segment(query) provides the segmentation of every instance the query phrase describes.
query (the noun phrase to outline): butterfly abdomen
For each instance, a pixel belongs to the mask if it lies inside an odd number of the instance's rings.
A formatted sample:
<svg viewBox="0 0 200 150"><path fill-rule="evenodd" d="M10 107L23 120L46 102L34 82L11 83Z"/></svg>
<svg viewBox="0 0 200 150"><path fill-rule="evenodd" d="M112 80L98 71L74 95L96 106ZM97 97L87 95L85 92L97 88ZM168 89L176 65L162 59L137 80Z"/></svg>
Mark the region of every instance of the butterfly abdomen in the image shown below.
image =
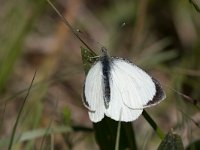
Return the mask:
<svg viewBox="0 0 200 150"><path fill-rule="evenodd" d="M108 56L106 55L101 58L102 67L103 79L103 83L104 103L106 109L108 109L110 100L110 78L109 80L110 76L110 69L111 69L110 65L110 61Z"/></svg>

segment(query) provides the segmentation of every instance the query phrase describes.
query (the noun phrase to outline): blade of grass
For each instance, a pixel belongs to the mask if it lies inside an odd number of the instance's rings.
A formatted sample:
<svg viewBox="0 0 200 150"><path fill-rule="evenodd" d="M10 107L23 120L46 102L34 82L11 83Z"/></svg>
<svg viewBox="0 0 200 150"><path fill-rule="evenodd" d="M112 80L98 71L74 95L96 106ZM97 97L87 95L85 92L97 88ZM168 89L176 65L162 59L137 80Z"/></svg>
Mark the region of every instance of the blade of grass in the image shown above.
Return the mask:
<svg viewBox="0 0 200 150"><path fill-rule="evenodd" d="M73 130L68 126L61 126L59 127L55 127L49 128L51 129L47 131L48 128L36 129L37 130L28 131L22 134L19 141L20 142L31 140L44 136L45 134L47 135L54 134L67 133Z"/></svg>
<svg viewBox="0 0 200 150"><path fill-rule="evenodd" d="M200 128L200 124L191 117L185 112L183 112L185 111L180 108L177 109L187 118L192 122L195 124L193 125L195 125L199 128Z"/></svg>
<svg viewBox="0 0 200 150"><path fill-rule="evenodd" d="M189 0L189 2L193 5L196 10L196 11L200 13L200 2L197 0Z"/></svg>
<svg viewBox="0 0 200 150"><path fill-rule="evenodd" d="M115 150L119 150L119 146L120 138L121 124L121 120L120 122L119 120L117 130L116 142L115 146Z"/></svg>
<svg viewBox="0 0 200 150"><path fill-rule="evenodd" d="M54 84L56 82L61 80L65 80L67 76L71 76L70 75L73 76L73 75L78 73L81 71L77 72L73 72L75 73L69 75L69 74L70 72L71 74L71 70L68 72L64 73L60 76L57 77L53 79L46 78L42 80L38 81L32 85L32 90L35 89L37 89L42 84L46 83L50 85L50 84ZM0 100L0 105L4 105L2 104L11 102L11 100L19 96L21 96L27 92L28 88L27 87L25 88L24 89L17 92L11 95L4 97L0 97L1 101ZM80 70L82 68L81 66ZM65 77L64 79L62 78ZM79 71L79 68L78 69Z"/></svg>
<svg viewBox="0 0 200 150"><path fill-rule="evenodd" d="M87 43L79 36L77 32L68 21L58 10L51 2L50 0L46 0L49 4L59 16L62 20L64 23L76 37L81 41L84 46L86 46L86 48L90 50L92 53L93 51Z"/></svg>
<svg viewBox="0 0 200 150"><path fill-rule="evenodd" d="M117 132L116 139L115 150L119 150L120 134L121 128L121 121L118 122ZM120 109L120 121L121 119L122 109Z"/></svg>
<svg viewBox="0 0 200 150"><path fill-rule="evenodd" d="M72 131L73 130L70 126L66 126L67 125L63 126L53 127L47 132L47 128L36 129L29 131L24 132L21 134L16 134L14 140L13 139L14 143L12 144L23 142L32 141L38 138L42 138L45 134L47 135L51 135L64 133L68 133ZM6 147L9 143L10 138L3 138L1 139L0 140L0 149L2 149ZM18 139L18 141L15 140Z"/></svg>
<svg viewBox="0 0 200 150"><path fill-rule="evenodd" d="M12 148L13 143L17 127L17 126L19 122L20 117L22 113L24 107L28 97L33 84L34 80L36 76L36 72L38 71L35 71L35 72L30 85L28 89L27 93L24 99L20 109L15 123L13 128L10 141L8 149L9 150L13 149Z"/></svg>
<svg viewBox="0 0 200 150"><path fill-rule="evenodd" d="M55 135L51 134L51 150L54 150L54 136Z"/></svg>
<svg viewBox="0 0 200 150"><path fill-rule="evenodd" d="M43 144L45 140L45 139L47 136L47 134L51 128L51 127L53 120L53 113L54 115L58 105L58 99L56 102L55 109L54 107L53 112L51 116L52 116L47 129L45 135L43 136L41 144L39 149L42 150L43 148Z"/></svg>
<svg viewBox="0 0 200 150"><path fill-rule="evenodd" d="M45 2L40 0L31 1L31 2L20 0L22 1L17 1L17 5L14 4L14 7L11 3L11 6L10 5L10 3L7 3L6 7L10 7L9 11L6 14L2 13L3 15L3 20L1 25L0 36L0 47L1 51L0 60L0 94L6 85L6 82L11 72L12 72L13 66L20 55L21 53L22 48L21 47L25 37L27 35L34 24L34 22L44 9L44 6Z"/></svg>
<svg viewBox="0 0 200 150"><path fill-rule="evenodd" d="M43 150L43 144L44 146L45 139L50 131L51 130L51 126L53 121L53 119L52 117L51 121L50 121L48 126L45 132L45 134L42 139L39 150Z"/></svg>
<svg viewBox="0 0 200 150"><path fill-rule="evenodd" d="M170 89L170 90L174 92L180 96L183 97L183 100L188 103L190 103L195 106L198 110L200 110L199 103L200 105L200 101L196 99L194 99L191 97L183 93L178 91L179 90L176 90L173 88L169 86L164 85L166 86L166 87Z"/></svg>
<svg viewBox="0 0 200 150"><path fill-rule="evenodd" d="M6 101L2 112L0 112L1 116L0 117L1 122L0 125L0 132L3 125L4 117L4 116L6 109L7 102L6 104Z"/></svg>
<svg viewBox="0 0 200 150"><path fill-rule="evenodd" d="M160 129L156 123L151 117L144 109L142 114L143 116L146 120L151 126L155 131L158 136L162 139L164 139L165 135L164 132Z"/></svg>

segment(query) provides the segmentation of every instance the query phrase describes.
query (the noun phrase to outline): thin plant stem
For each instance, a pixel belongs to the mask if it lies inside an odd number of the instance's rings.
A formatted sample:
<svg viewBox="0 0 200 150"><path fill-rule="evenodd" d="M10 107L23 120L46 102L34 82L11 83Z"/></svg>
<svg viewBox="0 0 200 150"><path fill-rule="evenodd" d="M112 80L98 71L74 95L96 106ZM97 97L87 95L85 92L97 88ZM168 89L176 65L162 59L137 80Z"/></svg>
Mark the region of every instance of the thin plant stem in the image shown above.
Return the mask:
<svg viewBox="0 0 200 150"><path fill-rule="evenodd" d="M30 93L30 91L32 87L34 80L36 76L37 70L36 70L32 79L31 83L29 87L26 95L24 99L20 109L15 123L13 128L10 141L8 149L9 150L13 149L12 148L13 143L17 127L17 126L19 122L20 117L23 111L23 109Z"/></svg>

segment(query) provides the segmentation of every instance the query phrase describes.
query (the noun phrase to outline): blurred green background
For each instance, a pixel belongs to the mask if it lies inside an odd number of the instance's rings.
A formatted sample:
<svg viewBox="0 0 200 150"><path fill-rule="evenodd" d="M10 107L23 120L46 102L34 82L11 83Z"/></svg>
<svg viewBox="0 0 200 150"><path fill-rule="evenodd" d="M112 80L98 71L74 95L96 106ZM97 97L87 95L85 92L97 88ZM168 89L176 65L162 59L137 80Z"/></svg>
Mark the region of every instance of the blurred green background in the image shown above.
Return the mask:
<svg viewBox="0 0 200 150"><path fill-rule="evenodd" d="M82 44L78 40L64 24L49 4L44 0L2 0L0 7L0 149L7 149L9 144L11 133L21 106L26 95L35 71L37 72L33 85L22 112L17 128L13 145L13 149L19 150L44 149L52 149L59 150L63 149L84 150L94 150L99 148L95 140L94 131L91 122L88 117L87 111L84 107L81 100L82 86L85 77L83 67L80 47ZM154 77L160 81L166 91L167 99L160 104L147 110L154 120L165 133L172 129L173 131L181 136L185 148L196 140L199 145L200 135L199 125L200 119L199 107L200 91L200 15L199 10L200 2L197 0L170 0L166 1L154 0L56 0L52 1L72 25L75 29L79 29L79 34L94 50L98 54L100 54L100 48L103 44L109 51L110 55L127 58L145 70ZM161 141L142 116L133 123L138 150L143 149L151 150L156 149Z"/></svg>

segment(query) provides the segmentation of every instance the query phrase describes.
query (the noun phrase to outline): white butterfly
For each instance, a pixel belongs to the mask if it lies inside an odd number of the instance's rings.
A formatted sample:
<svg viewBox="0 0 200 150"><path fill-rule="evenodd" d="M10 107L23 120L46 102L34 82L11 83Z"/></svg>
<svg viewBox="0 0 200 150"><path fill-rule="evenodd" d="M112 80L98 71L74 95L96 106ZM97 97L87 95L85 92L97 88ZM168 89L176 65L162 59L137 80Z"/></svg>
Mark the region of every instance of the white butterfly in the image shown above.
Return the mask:
<svg viewBox="0 0 200 150"><path fill-rule="evenodd" d="M98 122L102 120L105 115L117 121L123 121L127 122L132 121L138 118L141 114L144 108L147 107L152 106L157 104L165 98L165 94L159 82L150 76L145 72L131 62L125 59L117 57L110 57L107 55L107 51L103 46L102 51L103 55L95 62L89 71L86 77L83 88L83 100L84 104L89 110L89 116L92 122Z"/></svg>

